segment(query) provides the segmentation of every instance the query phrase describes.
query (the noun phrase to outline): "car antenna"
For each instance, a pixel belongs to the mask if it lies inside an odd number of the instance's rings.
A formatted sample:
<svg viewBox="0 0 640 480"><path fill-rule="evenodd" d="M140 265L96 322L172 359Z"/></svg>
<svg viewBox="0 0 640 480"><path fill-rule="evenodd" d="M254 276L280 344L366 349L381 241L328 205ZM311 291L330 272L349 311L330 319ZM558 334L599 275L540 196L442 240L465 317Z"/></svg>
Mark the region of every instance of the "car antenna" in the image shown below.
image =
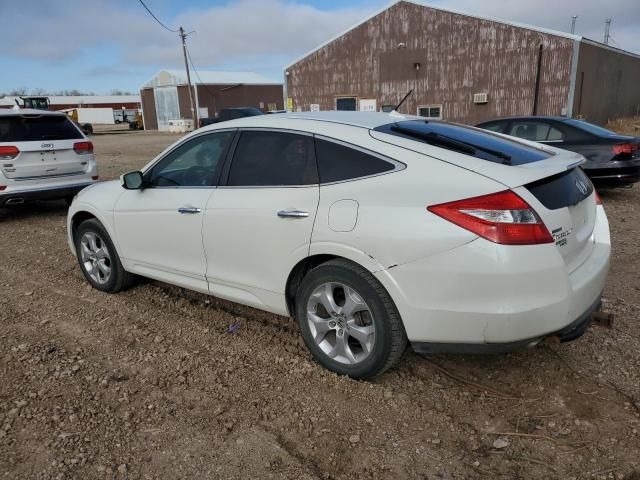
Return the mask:
<svg viewBox="0 0 640 480"><path fill-rule="evenodd" d="M411 89L403 98L400 102L393 110L394 112L398 112L398 110L401 106L412 93L413 93L414 89Z"/></svg>

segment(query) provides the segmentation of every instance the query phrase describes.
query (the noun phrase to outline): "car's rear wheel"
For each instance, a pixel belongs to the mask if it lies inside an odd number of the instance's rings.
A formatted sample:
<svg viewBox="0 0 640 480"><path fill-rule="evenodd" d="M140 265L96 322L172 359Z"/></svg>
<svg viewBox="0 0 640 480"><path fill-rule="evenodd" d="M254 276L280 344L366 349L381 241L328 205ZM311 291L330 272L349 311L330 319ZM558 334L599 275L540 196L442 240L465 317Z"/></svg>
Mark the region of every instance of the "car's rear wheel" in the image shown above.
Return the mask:
<svg viewBox="0 0 640 480"><path fill-rule="evenodd" d="M96 289L110 293L116 293L131 286L135 280L135 276L125 271L114 246L108 234L100 222L95 219L90 219L81 223L76 230L74 241L79 265L87 281Z"/></svg>
<svg viewBox="0 0 640 480"><path fill-rule="evenodd" d="M380 374L397 362L406 347L406 335L399 315L389 295L383 287L371 274L361 267L346 260L336 259L323 264L310 271L301 282L296 295L296 316L306 345L316 360L329 370L356 378L371 378Z"/></svg>

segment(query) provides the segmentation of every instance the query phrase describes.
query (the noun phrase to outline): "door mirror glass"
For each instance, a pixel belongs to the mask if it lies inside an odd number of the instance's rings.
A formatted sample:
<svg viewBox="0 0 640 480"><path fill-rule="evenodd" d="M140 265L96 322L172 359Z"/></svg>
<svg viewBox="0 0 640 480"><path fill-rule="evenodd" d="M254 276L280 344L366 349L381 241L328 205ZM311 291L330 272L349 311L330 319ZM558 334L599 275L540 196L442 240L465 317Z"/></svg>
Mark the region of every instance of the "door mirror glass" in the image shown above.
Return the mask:
<svg viewBox="0 0 640 480"><path fill-rule="evenodd" d="M130 172L125 174L121 177L123 187L128 190L137 190L142 189L143 185L143 174L139 171Z"/></svg>

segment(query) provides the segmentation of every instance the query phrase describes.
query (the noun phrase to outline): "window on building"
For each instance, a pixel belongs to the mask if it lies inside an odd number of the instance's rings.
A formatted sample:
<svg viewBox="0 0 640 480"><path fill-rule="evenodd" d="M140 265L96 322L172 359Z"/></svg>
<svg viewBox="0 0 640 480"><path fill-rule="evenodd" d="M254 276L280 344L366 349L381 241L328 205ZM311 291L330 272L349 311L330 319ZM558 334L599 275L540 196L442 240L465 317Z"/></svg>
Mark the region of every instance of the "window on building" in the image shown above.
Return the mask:
<svg viewBox="0 0 640 480"><path fill-rule="evenodd" d="M435 119L442 119L442 105L429 105L427 106L419 106L417 112L418 116Z"/></svg>
<svg viewBox="0 0 640 480"><path fill-rule="evenodd" d="M395 165L382 159L359 150L326 140L316 139L316 153L321 183L327 183L358 178L383 173L394 169Z"/></svg>
<svg viewBox="0 0 640 480"><path fill-rule="evenodd" d="M357 101L356 97L341 97L336 99L336 110L341 111L357 111Z"/></svg>
<svg viewBox="0 0 640 480"><path fill-rule="evenodd" d="M283 132L257 131L246 131L242 133L235 151L227 182L228 186L276 186L307 185L317 183L317 169L315 164L313 142L313 137Z"/></svg>
<svg viewBox="0 0 640 480"><path fill-rule="evenodd" d="M508 134L520 138L532 141L540 142L549 141L560 141L564 138L562 133L557 129L545 123L521 121L522 122L513 122Z"/></svg>

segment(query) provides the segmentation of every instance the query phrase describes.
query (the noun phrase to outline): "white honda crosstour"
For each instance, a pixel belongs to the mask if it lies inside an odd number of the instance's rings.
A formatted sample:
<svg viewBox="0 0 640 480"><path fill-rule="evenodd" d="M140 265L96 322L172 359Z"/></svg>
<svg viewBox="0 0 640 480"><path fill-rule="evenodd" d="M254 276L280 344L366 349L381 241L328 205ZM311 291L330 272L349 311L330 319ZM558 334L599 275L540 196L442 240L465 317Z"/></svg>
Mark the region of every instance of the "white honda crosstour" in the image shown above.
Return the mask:
<svg viewBox="0 0 640 480"><path fill-rule="evenodd" d="M609 265L610 238L607 218L591 183L579 166L585 160L577 154L465 126L404 116L394 113L318 112L250 117L201 128L168 148L139 172L127 173L118 181L100 183L82 191L72 203L68 218L69 243L87 280L97 289L115 293L131 285L136 276L148 277L296 319L307 347L319 363L336 372L364 379L380 374L400 359L408 340L417 352L500 352L531 346L552 335L566 342L584 333L600 303Z"/></svg>

